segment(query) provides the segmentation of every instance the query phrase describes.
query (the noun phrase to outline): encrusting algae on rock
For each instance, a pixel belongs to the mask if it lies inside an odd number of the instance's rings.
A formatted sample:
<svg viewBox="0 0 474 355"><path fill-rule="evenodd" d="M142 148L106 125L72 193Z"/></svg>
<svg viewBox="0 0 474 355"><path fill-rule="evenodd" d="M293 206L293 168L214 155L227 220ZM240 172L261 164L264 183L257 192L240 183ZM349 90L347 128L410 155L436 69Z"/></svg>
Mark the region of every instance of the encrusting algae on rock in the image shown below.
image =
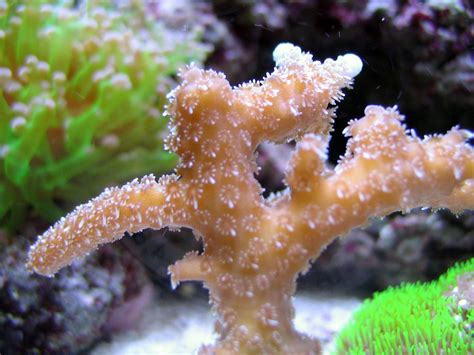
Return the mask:
<svg viewBox="0 0 474 355"><path fill-rule="evenodd" d="M190 227L203 241L204 253L191 252L170 268L173 285L186 280L199 280L205 283L218 318L216 329L219 336L217 344L203 346L200 353L320 353L318 341L296 331L293 324L294 311L291 298L295 291L296 279L332 240L367 221L370 216L383 216L396 210L406 210L418 206L446 207L457 211L474 207L474 150L465 142L471 133L456 128L444 135L420 139L406 130L396 109L368 106L364 118L351 122L345 133L351 137L346 154L333 171L326 166L326 153L334 112L333 106L343 95L341 90L349 86L362 67L360 59L353 55L341 56L337 60L313 61L311 55L290 44L281 44L275 50L276 69L263 80L232 88L222 74L190 66L181 72L181 85L169 94L170 134L167 140L168 147L180 156L180 164L175 175L164 176L157 183L152 175L117 188L110 189L65 217L42 235L30 251L28 269L48 276L103 244L121 238L125 232L134 233L145 228ZM253 175L257 169L254 152L262 141L282 142L290 139L298 140L285 177L288 189L269 199L262 198L262 189Z"/></svg>

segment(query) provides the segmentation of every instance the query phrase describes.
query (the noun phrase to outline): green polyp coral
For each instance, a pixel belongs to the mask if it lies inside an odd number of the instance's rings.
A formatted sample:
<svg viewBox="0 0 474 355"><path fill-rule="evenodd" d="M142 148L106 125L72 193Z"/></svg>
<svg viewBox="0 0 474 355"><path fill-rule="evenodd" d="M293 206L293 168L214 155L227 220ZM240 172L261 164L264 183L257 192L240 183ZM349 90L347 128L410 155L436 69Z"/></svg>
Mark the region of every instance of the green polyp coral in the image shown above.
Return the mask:
<svg viewBox="0 0 474 355"><path fill-rule="evenodd" d="M173 84L172 76L186 63L203 61L208 48L198 43L199 33L197 29L184 33L171 30L149 15L144 5L134 1L116 8L111 1L107 7L101 7L91 0L80 8L75 8L72 1L0 1L0 225L13 228L23 221L29 207L46 220L55 220L74 204L86 200L108 185L119 183L150 172L159 173L172 169L177 159L163 150L163 136L166 124L161 111L165 101L165 94Z"/></svg>
<svg viewBox="0 0 474 355"><path fill-rule="evenodd" d="M392 288L375 295L373 299L366 301L356 313L351 322L339 335L336 346L338 354L465 354L472 352L474 344L474 258L466 262L457 264L438 280L430 283L407 284L400 287Z"/></svg>

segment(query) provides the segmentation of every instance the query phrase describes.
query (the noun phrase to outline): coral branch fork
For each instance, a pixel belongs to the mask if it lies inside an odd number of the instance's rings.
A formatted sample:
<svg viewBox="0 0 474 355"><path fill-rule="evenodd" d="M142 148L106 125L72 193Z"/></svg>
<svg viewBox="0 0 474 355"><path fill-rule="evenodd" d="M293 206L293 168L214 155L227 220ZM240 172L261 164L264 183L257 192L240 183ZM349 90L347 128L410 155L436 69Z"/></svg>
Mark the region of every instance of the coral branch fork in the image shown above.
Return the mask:
<svg viewBox="0 0 474 355"><path fill-rule="evenodd" d="M170 133L167 142L168 148L179 155L180 161L175 174L160 178L157 183L152 175L107 191L63 218L41 236L31 249L27 267L35 272L50 275L105 243L121 238L125 232L133 233L146 228L189 227L203 240L204 250L202 254L191 252L169 269L174 286L185 280L201 280L209 288L212 305L218 316L216 330L219 336L217 344L202 346L201 353L320 353L318 341L295 331L293 324L294 311L291 302L296 286L296 279L331 241L355 227L365 224L369 218L421 206L458 210L474 208L474 151L466 142L472 133L456 128L445 134L420 139L404 127L403 118L395 108L367 107L363 118L351 122L345 132L350 137L346 153L333 170L326 165L327 147L334 117L334 104L343 97L342 89L350 87L353 79L362 70L362 62L356 55L350 54L320 62L291 44L285 43L274 49L275 70L261 81L231 87L223 74L190 66L181 71L181 83L169 96ZM298 141L286 173L286 190L270 199L263 199L261 188L254 176L256 170L255 151L259 143L266 141L278 143L293 139Z"/></svg>

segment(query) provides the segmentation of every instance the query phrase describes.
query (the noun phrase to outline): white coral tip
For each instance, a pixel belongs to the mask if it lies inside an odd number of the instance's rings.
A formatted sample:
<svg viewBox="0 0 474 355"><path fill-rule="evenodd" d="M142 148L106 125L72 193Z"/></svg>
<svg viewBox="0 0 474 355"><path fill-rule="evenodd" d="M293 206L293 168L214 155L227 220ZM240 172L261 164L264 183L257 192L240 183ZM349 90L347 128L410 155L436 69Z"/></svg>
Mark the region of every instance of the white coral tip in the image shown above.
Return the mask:
<svg viewBox="0 0 474 355"><path fill-rule="evenodd" d="M274 49L273 54L273 58L275 62L277 67L286 66L296 62L300 61L302 56L302 52L300 48L290 43L281 43Z"/></svg>
<svg viewBox="0 0 474 355"><path fill-rule="evenodd" d="M361 72L363 65L362 61L359 56L358 56L354 54L350 53L345 55L337 57L337 62L341 64L344 69L345 74L350 77L353 78L359 74Z"/></svg>

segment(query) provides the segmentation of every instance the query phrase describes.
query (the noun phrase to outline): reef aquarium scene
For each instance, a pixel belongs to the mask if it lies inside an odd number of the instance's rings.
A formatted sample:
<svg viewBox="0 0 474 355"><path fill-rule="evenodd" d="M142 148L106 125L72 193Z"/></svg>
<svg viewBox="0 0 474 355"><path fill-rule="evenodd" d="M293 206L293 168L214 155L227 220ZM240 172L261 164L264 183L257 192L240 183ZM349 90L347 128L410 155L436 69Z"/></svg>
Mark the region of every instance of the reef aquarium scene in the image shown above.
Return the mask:
<svg viewBox="0 0 474 355"><path fill-rule="evenodd" d="M474 9L468 0L293 0L0 0L0 355L50 355L285 354L424 354L474 355Z"/></svg>

